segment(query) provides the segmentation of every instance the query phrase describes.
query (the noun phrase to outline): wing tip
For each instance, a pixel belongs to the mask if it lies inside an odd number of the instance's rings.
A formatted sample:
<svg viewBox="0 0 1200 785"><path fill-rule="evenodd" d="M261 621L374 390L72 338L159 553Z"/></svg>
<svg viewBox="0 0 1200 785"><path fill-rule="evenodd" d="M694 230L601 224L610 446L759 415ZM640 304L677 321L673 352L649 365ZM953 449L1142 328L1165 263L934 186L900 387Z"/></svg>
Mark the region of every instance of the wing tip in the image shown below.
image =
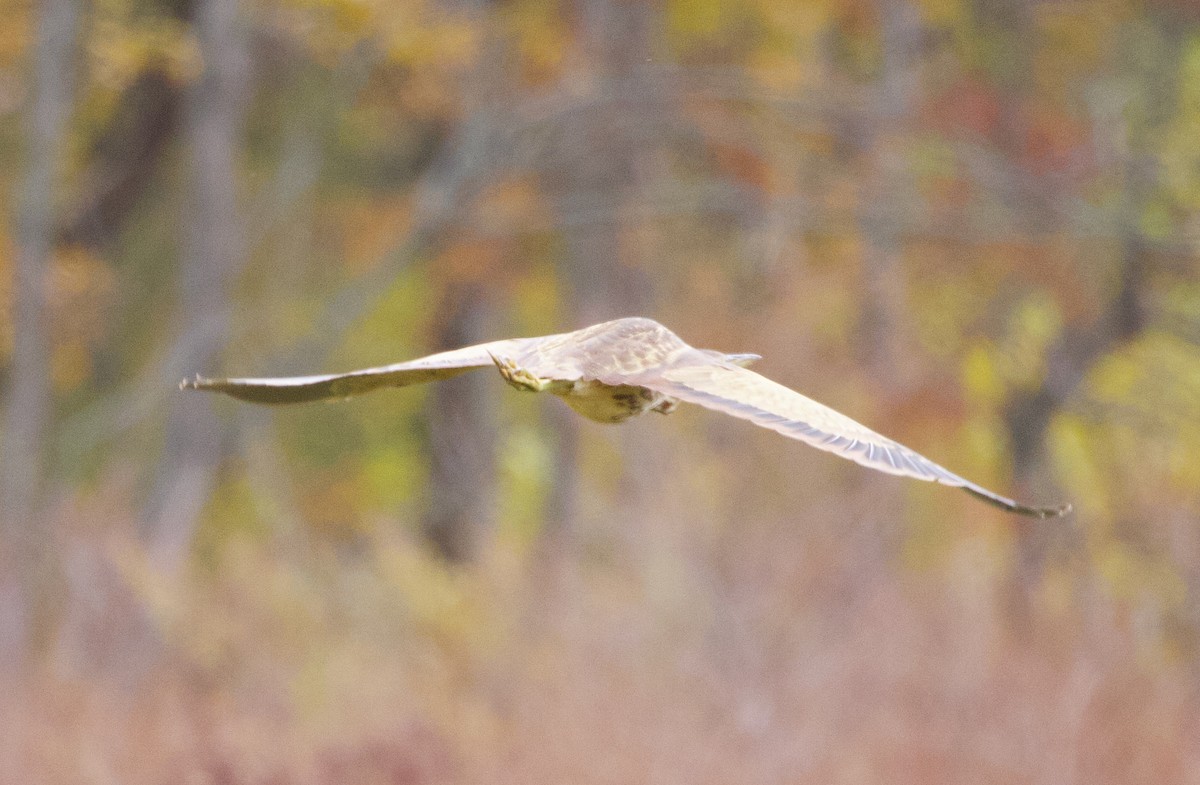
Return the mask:
<svg viewBox="0 0 1200 785"><path fill-rule="evenodd" d="M179 390L198 389L202 389L203 385L209 380L204 379L197 374L189 378L187 376L179 382L178 387Z"/></svg>
<svg viewBox="0 0 1200 785"><path fill-rule="evenodd" d="M1072 513L1074 508L1072 504L1068 502L1055 506L1037 507L1015 504L1011 509L1011 511L1030 517L1041 519L1057 518L1064 517Z"/></svg>
<svg viewBox="0 0 1200 785"><path fill-rule="evenodd" d="M1025 505L1010 499L998 495L972 485L961 486L973 496L992 505L1013 513L1037 519L1062 518L1070 514L1074 511L1073 505L1069 502L1058 505L1040 507Z"/></svg>
<svg viewBox="0 0 1200 785"><path fill-rule="evenodd" d="M1067 502L1055 507L1038 508L1040 518L1063 517L1070 514L1074 511L1073 503Z"/></svg>

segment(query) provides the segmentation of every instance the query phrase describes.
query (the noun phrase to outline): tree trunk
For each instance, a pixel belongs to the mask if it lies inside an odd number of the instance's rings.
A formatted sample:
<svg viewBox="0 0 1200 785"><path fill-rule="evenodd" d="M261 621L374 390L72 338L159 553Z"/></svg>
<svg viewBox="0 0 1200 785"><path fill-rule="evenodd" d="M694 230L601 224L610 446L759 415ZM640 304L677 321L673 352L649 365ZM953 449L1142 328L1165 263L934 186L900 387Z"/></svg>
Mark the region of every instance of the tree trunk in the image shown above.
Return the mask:
<svg viewBox="0 0 1200 785"><path fill-rule="evenodd" d="M497 440L494 380L485 373L472 373L433 385L425 412L430 466L427 507L422 520L422 532L435 549L450 562L473 561L493 533L495 521L495 452ZM485 39L466 94L468 111L446 153L435 162L416 200L425 225L414 238L420 247L442 239L478 193L498 176L495 146L508 112L506 102L512 87L508 41L493 31ZM454 274L445 284L435 326L435 352L495 339L493 312L496 305L490 294L491 263L477 252L468 274ZM473 11L482 17L488 13L488 2L473 0Z"/></svg>
<svg viewBox="0 0 1200 785"><path fill-rule="evenodd" d="M450 561L471 561L486 541L494 525L495 474L494 459L496 436L494 380L485 373L471 373L432 385L426 415L430 464L429 503L423 522L423 531L436 549ZM434 351L442 351L489 340L493 335L490 329L492 305L486 297L486 284L479 282L461 282L449 285L438 310Z"/></svg>
<svg viewBox="0 0 1200 785"><path fill-rule="evenodd" d="M667 98L646 81L640 68L653 56L654 21L661 16L658 3L615 0L578 0L573 7L589 70L598 79L589 91L596 104L570 114L558 136L560 141L549 157L554 167L544 174L564 228L565 253L559 267L572 324L561 326L566 330L618 317L648 314L654 299L651 280L639 264L632 264L622 238L628 228L623 213L635 197L647 156L651 154L651 129L662 126L662 115L668 113ZM551 563L570 547L572 520L577 516L577 456L580 422L576 416L555 411L546 415L556 432L553 463L556 468L545 509L544 549ZM636 463L651 445L638 443L645 436L635 428L616 432L625 458ZM635 506L641 484L648 476L639 466L628 466L623 476L628 492L621 495Z"/></svg>
<svg viewBox="0 0 1200 785"><path fill-rule="evenodd" d="M95 158L84 177L83 194L58 232L61 242L101 248L110 243L124 227L125 219L137 205L149 186L177 130L180 99L180 90L161 73L150 70L125 90L116 113L95 146Z"/></svg>
<svg viewBox="0 0 1200 785"><path fill-rule="evenodd" d="M879 0L878 9L883 60L880 81L880 100L867 143L870 160L865 186L863 273L865 295L859 325L860 355L872 377L900 396L915 382L909 361L911 337L908 300L903 265L903 209L912 200L902 180L905 167L899 143L911 131L912 117L918 103L920 53L922 33L919 10L905 0Z"/></svg>
<svg viewBox="0 0 1200 785"><path fill-rule="evenodd" d="M1012 457L1015 493L1034 500L1049 498L1051 475L1045 441L1054 416L1086 380L1092 369L1111 352L1139 336L1145 329L1146 317L1144 301L1149 251L1140 228L1140 218L1156 192L1157 165L1152 151L1155 137L1177 111L1174 81L1179 78L1178 64L1185 42L1183 27L1164 37L1171 45L1155 55L1143 76L1142 100L1126 109L1130 113L1142 112L1125 126L1104 127L1115 136L1111 148L1125 150L1124 185L1120 213L1121 250L1115 262L1119 284L1098 315L1088 323L1067 327L1047 351L1046 376L1037 388L1015 392L1004 411ZM1012 614L1018 625L1028 624L1035 606L1035 598L1048 558L1077 547L1078 530L1023 521L1016 545L1016 568L1008 596ZM1022 205L1026 223L1033 230L1051 230L1054 211L1031 199ZM1014 151L1019 148L1020 138L1010 140ZM1054 190L1046 188L1047 200L1055 198Z"/></svg>
<svg viewBox="0 0 1200 785"><path fill-rule="evenodd" d="M1046 450L1046 436L1053 418L1082 384L1096 364L1117 347L1133 339L1143 331L1145 323L1143 296L1147 248L1130 221L1120 257L1120 286L1102 314L1090 324L1066 329L1048 352L1046 377L1037 388L1020 391L1009 400L1004 413L1012 457L1015 495L1035 501L1053 499L1052 475ZM1010 598L1012 615L1019 625L1028 622L1045 563L1054 545L1068 542L1073 533L1069 528L1022 520L1017 522L1020 533L1016 543L1015 573ZM1131 194L1126 198L1135 203L1138 198Z"/></svg>
<svg viewBox="0 0 1200 785"><path fill-rule="evenodd" d="M238 0L208 0L197 5L195 26L206 70L185 95L184 131L190 150L191 181L184 250L181 261L182 330L191 337L187 366L198 369L213 368L229 324L229 285L243 259L244 251L236 194L236 167L248 66L244 31L238 18ZM174 571L186 556L200 512L209 495L221 452L220 428L209 398L202 396L176 396L170 405L163 453L158 466L156 481L143 514L141 534L153 561L161 570Z"/></svg>
<svg viewBox="0 0 1200 785"><path fill-rule="evenodd" d="M43 0L38 24L34 66L34 92L29 114L27 170L16 227L17 245L14 295L14 345L10 376L11 382L0 449L0 516L3 524L0 533L0 661L16 661L29 653L30 644L39 645L44 636L38 607L49 570L48 532L40 518L40 497L50 419L51 388L49 367L50 343L45 287L53 250L55 189L72 103L80 8L76 0Z"/></svg>

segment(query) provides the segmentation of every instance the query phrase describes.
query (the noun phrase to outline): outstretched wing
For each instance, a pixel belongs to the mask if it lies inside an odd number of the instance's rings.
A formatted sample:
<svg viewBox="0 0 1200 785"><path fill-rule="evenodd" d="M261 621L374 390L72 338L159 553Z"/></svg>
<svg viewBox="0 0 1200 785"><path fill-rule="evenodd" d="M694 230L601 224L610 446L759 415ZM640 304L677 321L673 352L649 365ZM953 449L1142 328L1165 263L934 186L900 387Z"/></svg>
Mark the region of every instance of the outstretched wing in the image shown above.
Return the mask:
<svg viewBox="0 0 1200 785"><path fill-rule="evenodd" d="M1066 514L1072 507L1029 507L999 495L958 476L914 451L803 395L747 369L731 364L720 363L682 366L668 369L659 374L638 379L637 384L678 399L741 418L883 472L962 488L976 497L1009 511L1033 517L1044 518Z"/></svg>
<svg viewBox="0 0 1200 785"><path fill-rule="evenodd" d="M526 338L491 342L435 354L413 360L380 367L364 369L338 374L296 377L208 379L198 376L182 381L179 388L220 392L245 401L264 404L283 404L344 398L386 387L401 387L447 379L477 368L493 366L492 355L512 355L543 339Z"/></svg>

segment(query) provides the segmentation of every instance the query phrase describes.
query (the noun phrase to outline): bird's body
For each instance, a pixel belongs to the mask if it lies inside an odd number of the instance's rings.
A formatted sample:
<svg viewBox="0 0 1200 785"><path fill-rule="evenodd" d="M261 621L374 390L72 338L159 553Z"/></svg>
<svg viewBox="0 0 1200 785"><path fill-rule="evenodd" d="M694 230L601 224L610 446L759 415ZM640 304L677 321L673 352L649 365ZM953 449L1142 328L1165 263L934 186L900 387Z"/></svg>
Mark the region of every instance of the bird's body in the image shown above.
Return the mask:
<svg viewBox="0 0 1200 785"><path fill-rule="evenodd" d="M961 478L928 459L821 404L743 367L759 357L694 348L654 320L633 317L602 323L568 333L497 341L445 352L398 364L333 375L283 378L210 380L199 377L183 382L182 387L221 392L250 402L276 404L343 398L385 387L401 387L449 378L471 370L495 365L506 382L519 390L553 393L584 417L602 423L618 423L650 411L667 414L684 401L735 416L883 472L958 487L987 502L1016 513L1043 518L1065 514L1071 507L1028 507Z"/></svg>
<svg viewBox="0 0 1200 785"><path fill-rule="evenodd" d="M615 424L650 411L668 413L674 409L678 401L660 392L633 382L655 369L664 369L683 362L702 362L725 359L725 355L693 349L661 324L645 318L627 318L596 325L571 333L547 337L545 341L528 346L511 358L496 355L496 363L506 381L518 389L559 395L577 413L596 422Z"/></svg>
<svg viewBox="0 0 1200 785"><path fill-rule="evenodd" d="M674 408L675 400L644 387L625 385L614 386L591 380L579 380L571 383L560 395L573 410L587 419L606 424L616 424L650 411L666 413Z"/></svg>

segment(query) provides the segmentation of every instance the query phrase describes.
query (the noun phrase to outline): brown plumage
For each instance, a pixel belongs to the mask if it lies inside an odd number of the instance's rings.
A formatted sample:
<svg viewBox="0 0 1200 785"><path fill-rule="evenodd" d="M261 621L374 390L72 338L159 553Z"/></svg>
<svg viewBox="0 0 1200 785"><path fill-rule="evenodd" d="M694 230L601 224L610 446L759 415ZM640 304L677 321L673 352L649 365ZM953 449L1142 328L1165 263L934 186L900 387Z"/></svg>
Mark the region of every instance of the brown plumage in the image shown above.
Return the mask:
<svg viewBox="0 0 1200 785"><path fill-rule="evenodd" d="M518 389L557 394L581 415L600 422L617 423L649 411L668 413L681 401L729 414L883 472L961 488L982 500L1012 512L1042 518L1065 515L1072 506L1031 507L994 493L955 474L910 449L809 398L745 368L758 355L733 355L691 347L664 326L645 318L625 318L558 335L497 341L436 354L397 364L334 375L253 379L206 379L198 376L181 384L181 388L216 391L254 403L279 404L343 398L385 387L401 387L449 378L477 368L495 366L507 382Z"/></svg>

